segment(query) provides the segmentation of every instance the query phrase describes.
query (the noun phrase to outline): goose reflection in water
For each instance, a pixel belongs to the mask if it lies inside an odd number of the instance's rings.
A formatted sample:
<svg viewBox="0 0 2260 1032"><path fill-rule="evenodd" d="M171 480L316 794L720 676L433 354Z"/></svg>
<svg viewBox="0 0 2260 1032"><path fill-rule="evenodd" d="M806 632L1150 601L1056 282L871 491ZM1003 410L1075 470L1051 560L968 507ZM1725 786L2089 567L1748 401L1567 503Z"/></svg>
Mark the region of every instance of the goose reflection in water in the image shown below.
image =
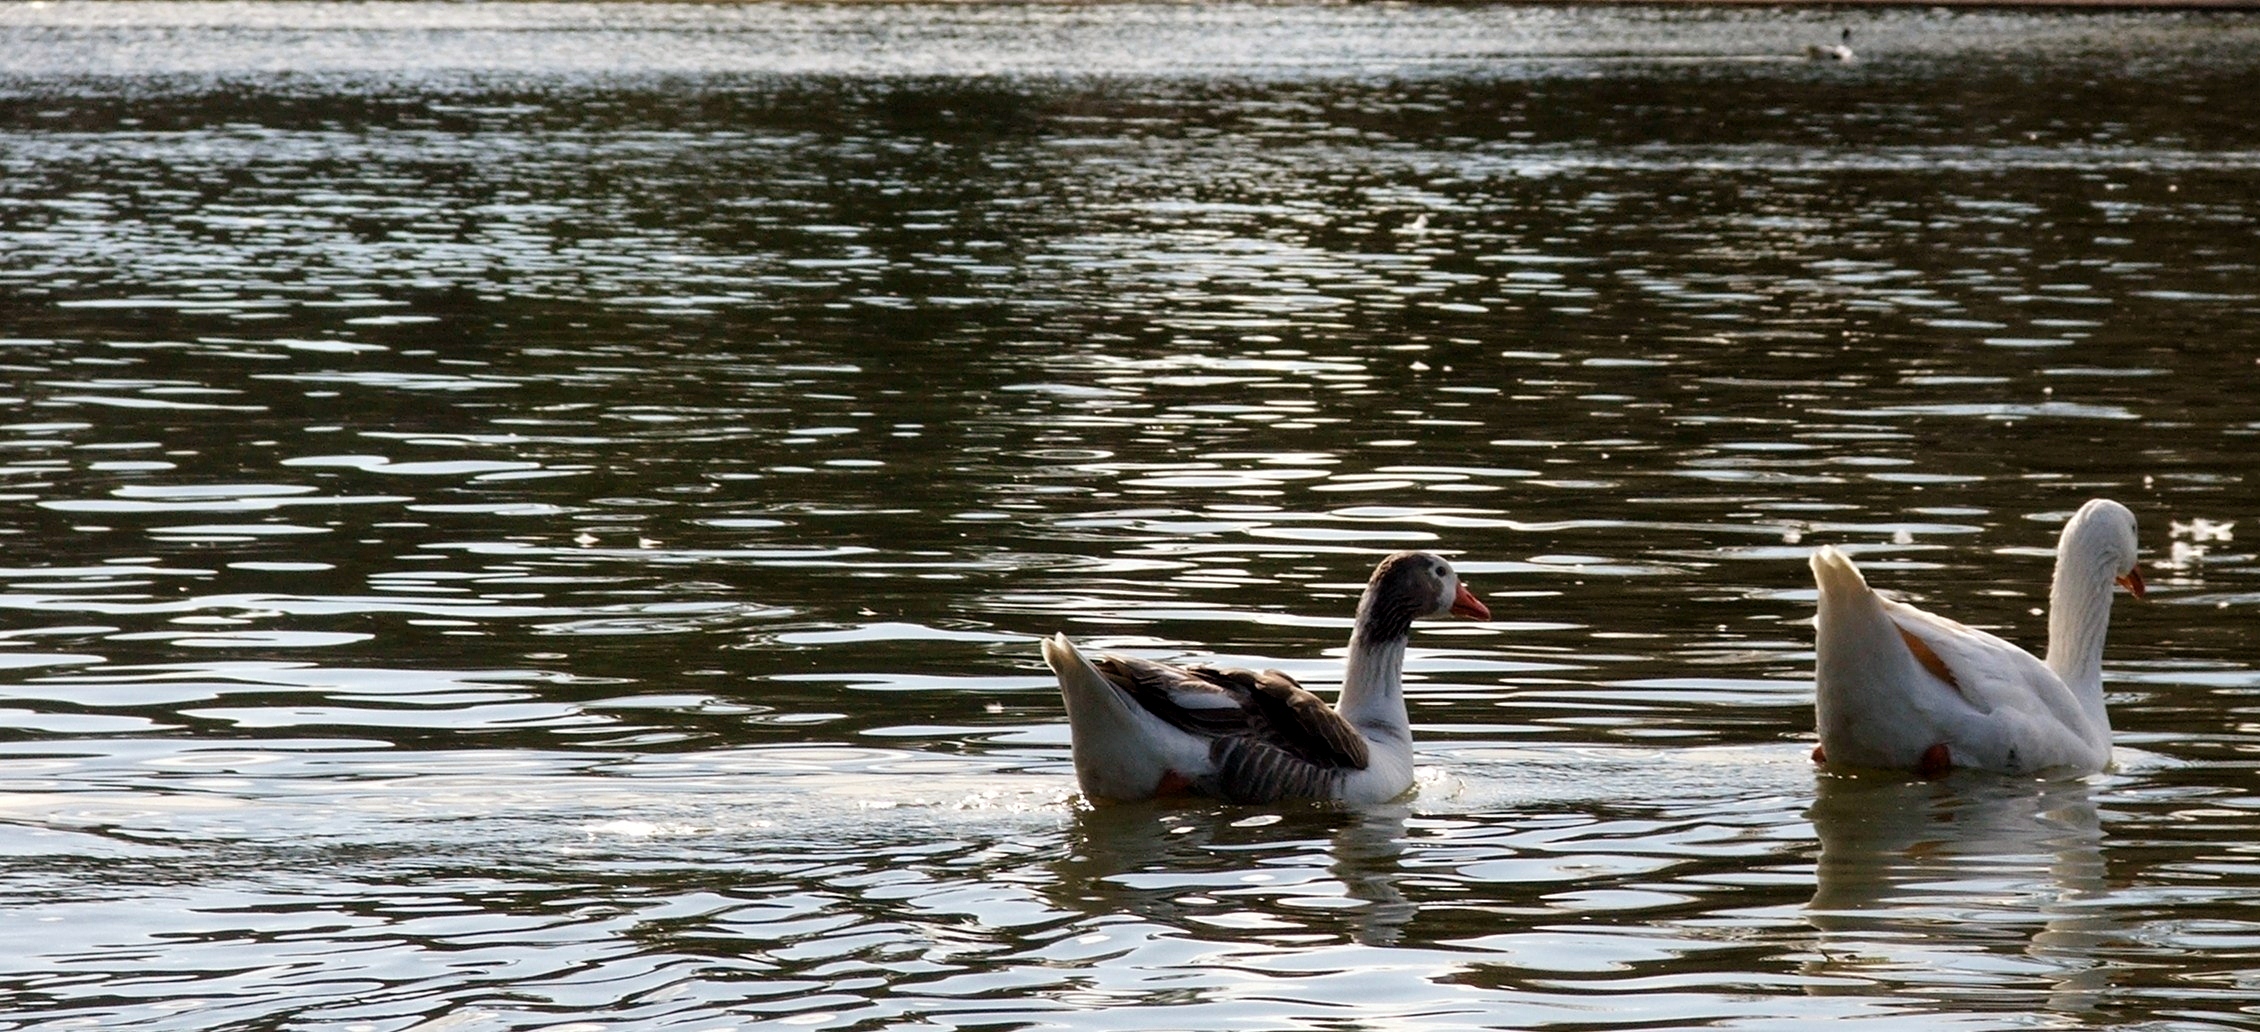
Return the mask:
<svg viewBox="0 0 2260 1032"><path fill-rule="evenodd" d="M2045 966L2033 989L2051 1010L2078 1012L2096 1007L2112 968L2099 951L2120 939L2119 920L2096 900L2108 897L2101 825L2087 782L2074 779L2041 782L1963 775L1935 781L1888 778L1821 777L1810 815L1820 842L1816 889L1806 917L1818 934L1806 972L1829 977L1810 988L1814 994L1871 994L1879 983L1899 991L1956 993L1976 965L1998 976L1998 967L1981 958L2011 951ZM1971 943L1990 943L1994 948L1972 955Z"/></svg>
<svg viewBox="0 0 2260 1032"><path fill-rule="evenodd" d="M1399 887L1410 808L1402 804L1347 808L1318 804L1260 811L1228 806L1180 807L1134 804L1076 809L1066 849L1044 891L1055 906L1103 918L1128 914L1174 927L1272 925L1336 932L1362 945L1397 945L1419 909Z"/></svg>

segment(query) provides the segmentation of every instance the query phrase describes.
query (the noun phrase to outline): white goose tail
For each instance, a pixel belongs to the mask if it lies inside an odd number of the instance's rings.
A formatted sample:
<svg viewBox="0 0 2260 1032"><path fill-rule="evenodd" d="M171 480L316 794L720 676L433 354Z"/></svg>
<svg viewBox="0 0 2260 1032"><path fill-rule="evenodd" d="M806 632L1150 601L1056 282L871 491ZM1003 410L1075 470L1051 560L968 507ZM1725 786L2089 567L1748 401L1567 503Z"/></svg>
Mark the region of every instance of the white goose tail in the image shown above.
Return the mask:
<svg viewBox="0 0 2260 1032"><path fill-rule="evenodd" d="M1810 556L1810 566L1818 588L1821 612L1825 614L1831 609L1845 607L1872 608L1874 596L1861 573L1848 556L1833 546L1822 546Z"/></svg>
<svg viewBox="0 0 2260 1032"><path fill-rule="evenodd" d="M1070 725L1072 753L1078 780L1086 796L1110 800L1133 800L1153 797L1166 778L1181 778L1208 769L1206 745L1145 711L1091 664L1065 635L1056 633L1042 641L1042 654L1058 680Z"/></svg>
<svg viewBox="0 0 2260 1032"><path fill-rule="evenodd" d="M1880 652L1890 652L1899 639L1899 629L1886 612L1884 600L1872 590L1852 560L1833 546L1822 546L1811 555L1810 565L1818 591L1816 611L1817 662L1823 669L1823 691L1831 679L1825 677L1833 656L1865 662L1876 657L1855 655L1871 647Z"/></svg>
<svg viewBox="0 0 2260 1032"><path fill-rule="evenodd" d="M1907 724L1920 722L1903 687L1911 663L1897 627L1850 558L1830 545L1814 551L1809 561L1818 591L1815 625L1815 715L1820 747L1814 757L1838 764L1867 767L1903 766L1912 756L1898 756L1907 746L1898 740L1901 734L1924 732Z"/></svg>

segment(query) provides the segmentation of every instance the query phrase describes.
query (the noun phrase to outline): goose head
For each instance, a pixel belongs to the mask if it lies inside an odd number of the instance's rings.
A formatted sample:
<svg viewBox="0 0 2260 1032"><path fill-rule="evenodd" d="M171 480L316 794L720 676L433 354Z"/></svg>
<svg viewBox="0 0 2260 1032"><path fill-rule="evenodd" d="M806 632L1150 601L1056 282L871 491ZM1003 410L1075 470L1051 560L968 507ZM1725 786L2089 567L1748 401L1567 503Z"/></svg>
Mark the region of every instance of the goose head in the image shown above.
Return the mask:
<svg viewBox="0 0 2260 1032"><path fill-rule="evenodd" d="M1413 620L1453 616L1478 620L1490 620L1489 609L1461 583L1455 570L1443 559L1427 552L1398 552L1383 559L1374 570L1358 607L1357 630L1368 642L1388 641L1408 636Z"/></svg>
<svg viewBox="0 0 2260 1032"><path fill-rule="evenodd" d="M2058 564L2087 563L2100 576L2106 576L2138 598L2145 597L2146 590L2138 564L2139 541L2135 515L2116 501L2098 498L2087 502L2066 524L2058 548Z"/></svg>

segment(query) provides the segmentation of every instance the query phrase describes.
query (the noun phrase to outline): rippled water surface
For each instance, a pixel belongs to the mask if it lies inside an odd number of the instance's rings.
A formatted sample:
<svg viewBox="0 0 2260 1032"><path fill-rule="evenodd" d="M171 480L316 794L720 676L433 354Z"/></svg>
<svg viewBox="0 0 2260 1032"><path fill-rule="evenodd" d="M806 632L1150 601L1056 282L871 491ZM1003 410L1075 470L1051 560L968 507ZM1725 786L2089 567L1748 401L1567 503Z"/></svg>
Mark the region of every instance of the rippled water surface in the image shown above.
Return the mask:
<svg viewBox="0 0 2260 1032"><path fill-rule="evenodd" d="M1427 1028L2260 1027L2260 595L2254 469L2260 414L2260 23L2215 16L1302 5L4 4L0 26L0 1029ZM1379 810L1087 807L1075 795L1060 704L1033 641L1055 630L1133 653L1276 666L1330 689L1355 593L1378 553L1410 546L1450 553L1498 619L1422 628L1409 664L1422 776L1415 796ZM2056 525L2093 495L2120 498L2141 517L2152 601L2120 604L2107 657L2118 764L2086 781L1850 779L1812 771L1809 547L1847 545L1881 586L2036 646ZM1857 62L1799 58L1849 24Z"/></svg>

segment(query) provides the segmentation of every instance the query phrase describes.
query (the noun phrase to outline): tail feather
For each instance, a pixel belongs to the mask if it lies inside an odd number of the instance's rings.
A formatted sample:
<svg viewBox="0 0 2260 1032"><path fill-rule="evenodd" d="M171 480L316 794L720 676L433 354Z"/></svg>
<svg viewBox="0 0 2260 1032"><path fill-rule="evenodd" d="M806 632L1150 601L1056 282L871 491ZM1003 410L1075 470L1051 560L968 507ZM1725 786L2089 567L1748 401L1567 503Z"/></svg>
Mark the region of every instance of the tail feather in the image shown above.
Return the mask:
<svg viewBox="0 0 2260 1032"><path fill-rule="evenodd" d="M1862 573L1849 557L1833 546L1822 546L1811 555L1810 564L1817 588L1816 625L1821 648L1826 651L1831 637L1841 639L1858 634L1857 628L1876 633L1891 626L1881 597L1871 590Z"/></svg>
<svg viewBox="0 0 2260 1032"><path fill-rule="evenodd" d="M1205 773L1210 765L1203 742L1174 729L1144 711L1112 683L1061 633L1042 640L1043 656L1057 677L1068 716L1074 765L1084 793L1096 798L1120 800L1150 798L1172 773L1187 778Z"/></svg>
<svg viewBox="0 0 2260 1032"><path fill-rule="evenodd" d="M1818 591L1815 624L1815 727L1829 763L1861 767L1909 767L1928 740L1917 742L1927 724L1904 687L1921 675L1899 628L1850 558L1834 547L1824 546L1813 553L1810 563ZM1902 756L1912 742L1915 752Z"/></svg>
<svg viewBox="0 0 2260 1032"><path fill-rule="evenodd" d="M1810 556L1810 566L1822 598L1826 600L1834 596L1866 593L1869 589L1864 577L1848 556L1833 546L1822 546Z"/></svg>
<svg viewBox="0 0 2260 1032"><path fill-rule="evenodd" d="M1854 645L1859 639L1869 636L1875 627L1886 622L1880 598L1870 589L1861 572L1849 557L1833 546L1823 546L1812 553L1809 561L1818 592L1816 608L1816 643L1825 676L1831 654Z"/></svg>
<svg viewBox="0 0 2260 1032"><path fill-rule="evenodd" d="M1100 725L1123 725L1134 718L1129 710L1131 703L1089 661L1062 632L1042 640L1043 656L1059 681L1071 725L1079 740L1087 727L1096 729Z"/></svg>

